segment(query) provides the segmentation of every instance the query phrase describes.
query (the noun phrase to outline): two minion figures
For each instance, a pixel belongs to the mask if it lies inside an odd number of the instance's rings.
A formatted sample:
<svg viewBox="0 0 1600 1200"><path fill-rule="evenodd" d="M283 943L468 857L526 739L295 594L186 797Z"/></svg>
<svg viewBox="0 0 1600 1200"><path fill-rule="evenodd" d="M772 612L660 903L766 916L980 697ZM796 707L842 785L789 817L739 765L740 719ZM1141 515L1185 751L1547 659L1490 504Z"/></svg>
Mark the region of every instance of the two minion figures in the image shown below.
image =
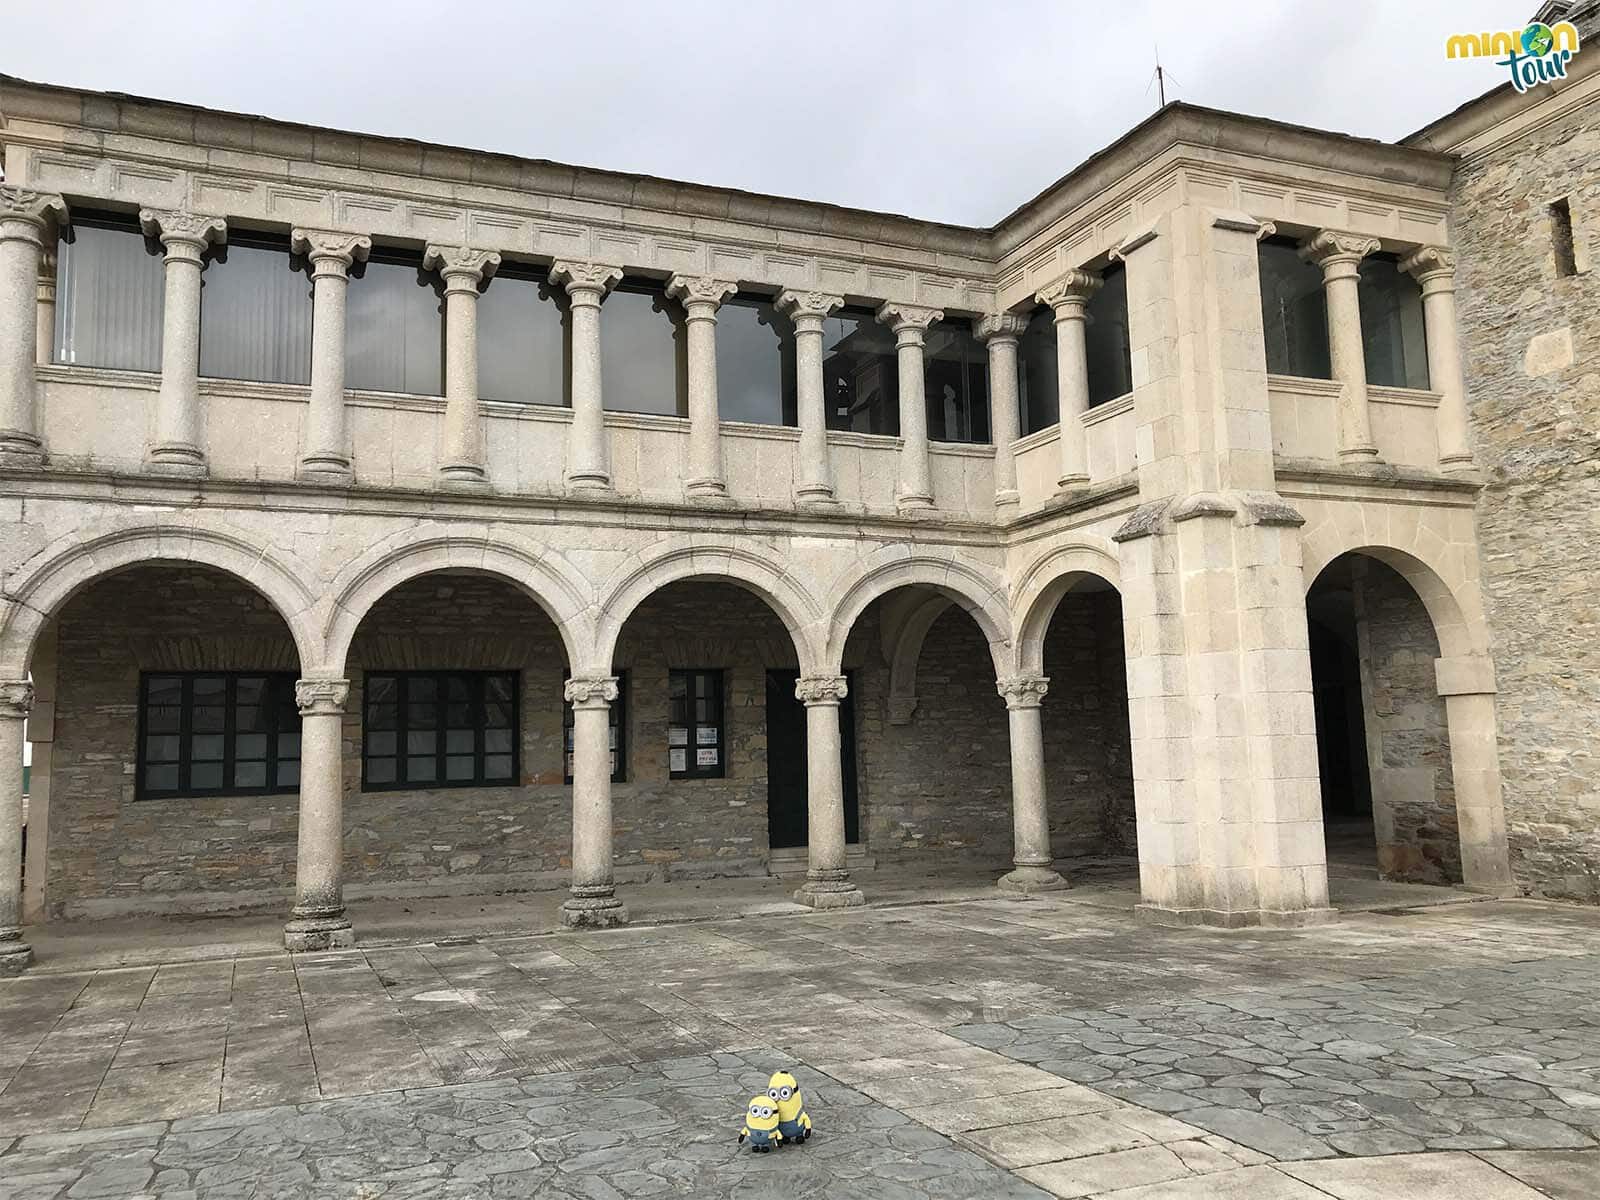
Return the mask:
<svg viewBox="0 0 1600 1200"><path fill-rule="evenodd" d="M804 1101L797 1081L792 1073L779 1071L772 1076L766 1093L752 1098L747 1109L746 1122L739 1135L738 1141L741 1145L748 1139L754 1152L764 1153L785 1142L802 1146L812 1134L812 1121L804 1107Z"/></svg>

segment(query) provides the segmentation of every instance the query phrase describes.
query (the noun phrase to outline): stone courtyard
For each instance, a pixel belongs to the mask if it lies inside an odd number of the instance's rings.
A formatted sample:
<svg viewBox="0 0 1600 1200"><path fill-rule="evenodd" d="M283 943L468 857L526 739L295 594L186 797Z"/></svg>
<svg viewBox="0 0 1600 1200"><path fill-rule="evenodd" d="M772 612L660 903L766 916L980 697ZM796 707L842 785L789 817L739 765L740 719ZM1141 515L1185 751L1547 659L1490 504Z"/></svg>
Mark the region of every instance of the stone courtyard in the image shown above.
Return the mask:
<svg viewBox="0 0 1600 1200"><path fill-rule="evenodd" d="M1404 898L1308 931L1216 932L1137 925L1119 891L1092 883L1046 899L974 898L818 915L763 898L745 916L583 934L459 937L301 956L245 950L220 958L167 949L145 964L78 969L70 954L0 988L0 1197L43 1197L801 1196L834 1197L1118 1196L1118 1200L1358 1197L1588 1198L1600 1183L1600 912L1407 888ZM760 1157L735 1144L743 1104L779 1066L797 1070L819 1133L811 1144Z"/></svg>

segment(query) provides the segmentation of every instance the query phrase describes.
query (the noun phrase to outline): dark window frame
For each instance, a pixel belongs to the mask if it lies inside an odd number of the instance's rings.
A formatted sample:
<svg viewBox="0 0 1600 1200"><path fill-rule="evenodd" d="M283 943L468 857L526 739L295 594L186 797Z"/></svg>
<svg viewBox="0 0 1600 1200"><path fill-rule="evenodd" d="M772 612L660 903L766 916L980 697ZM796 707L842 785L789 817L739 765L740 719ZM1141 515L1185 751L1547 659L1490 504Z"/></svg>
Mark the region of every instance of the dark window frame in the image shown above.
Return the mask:
<svg viewBox="0 0 1600 1200"><path fill-rule="evenodd" d="M278 722L283 688L292 698L298 673L269 670L199 670L195 671L141 671L139 679L135 787L135 801L291 794L300 791L300 778L288 784L278 782L280 764L290 762L300 764L301 756L280 754L279 737L289 731ZM263 732L268 744L264 760L246 759L265 762L267 785L256 787L223 786L198 788L191 784L193 756L194 681L203 678L223 679L223 755L220 761L223 781L231 779L238 761L236 718L238 683L245 679L264 679L263 699L259 707L270 715L271 727ZM150 760L147 738L174 734L149 732L150 687L153 679L180 679L179 756L175 759ZM176 763L180 780L176 789L152 789L146 783L147 767ZM293 733L300 734L297 709Z"/></svg>
<svg viewBox="0 0 1600 1200"><path fill-rule="evenodd" d="M609 727L615 731L614 764L611 783L627 783L627 754L628 740L627 719L628 671L622 670L613 672L618 684L618 697L609 706ZM570 786L574 781L572 771L573 733L575 725L574 707L572 703L563 701L563 741L562 745L563 783ZM570 679L570 671L563 679Z"/></svg>
<svg viewBox="0 0 1600 1200"><path fill-rule="evenodd" d="M521 671L512 670L371 670L363 674L361 762L361 788L363 792L439 790L474 787L518 787L521 777ZM448 680L462 678L470 681L471 728L474 734L474 773L470 779L447 779L447 722L446 717ZM410 681L425 678L434 681L436 716L434 723L425 731L434 733L435 778L411 781L408 774L408 758L425 756L409 753ZM506 778L485 778L485 758L494 753L485 749L485 685L490 676L509 680L510 775ZM377 679L394 679L396 716L394 730L370 729L371 685ZM372 781L368 774L372 757L395 760L395 779ZM369 748L372 734L394 733L395 753L372 756Z"/></svg>
<svg viewBox="0 0 1600 1200"><path fill-rule="evenodd" d="M726 778L727 706L726 670L722 668L685 668L668 670L669 731L667 751L670 780L711 779ZM713 681L717 737L717 764L713 767L697 766L694 761L695 753L700 747L699 732L703 725L695 717L696 683L702 677ZM682 771L671 770L671 741L670 730L674 727L670 710L674 680L678 677L686 677L687 724L686 768Z"/></svg>

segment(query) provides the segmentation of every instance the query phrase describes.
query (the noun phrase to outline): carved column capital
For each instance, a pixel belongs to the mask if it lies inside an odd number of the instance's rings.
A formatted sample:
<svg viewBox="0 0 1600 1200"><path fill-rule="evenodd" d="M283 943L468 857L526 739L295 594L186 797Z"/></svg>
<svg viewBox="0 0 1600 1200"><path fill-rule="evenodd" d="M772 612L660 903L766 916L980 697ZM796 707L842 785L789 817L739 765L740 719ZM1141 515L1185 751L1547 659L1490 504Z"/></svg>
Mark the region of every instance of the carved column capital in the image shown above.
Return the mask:
<svg viewBox="0 0 1600 1200"><path fill-rule="evenodd" d="M59 224L67 219L68 210L65 202L61 196L20 187L0 185L0 240L22 239L43 245L42 234L52 221Z"/></svg>
<svg viewBox="0 0 1600 1200"><path fill-rule="evenodd" d="M140 225L146 236L159 237L167 252L167 259L187 259L197 262L208 245L225 243L227 229L225 220L221 217L184 211L143 209L140 213Z"/></svg>
<svg viewBox="0 0 1600 1200"><path fill-rule="evenodd" d="M349 681L344 679L317 679L298 679L295 684L295 692L297 707L302 716L321 715L337 715L344 714L350 686Z"/></svg>
<svg viewBox="0 0 1600 1200"><path fill-rule="evenodd" d="M997 680L997 693L1005 699L1008 709L1027 709L1040 707L1043 699L1048 690L1049 678L1041 676L1015 676Z"/></svg>
<svg viewBox="0 0 1600 1200"><path fill-rule="evenodd" d="M877 310L878 321L889 326L901 341L920 345L927 329L934 323L944 318L944 311L935 308L886 300Z"/></svg>
<svg viewBox="0 0 1600 1200"><path fill-rule="evenodd" d="M296 228L291 232L291 248L296 253L305 254L311 263L314 275L336 275L344 277L353 263L367 260L372 247L371 238L365 235L323 230Z"/></svg>
<svg viewBox="0 0 1600 1200"><path fill-rule="evenodd" d="M500 264L501 256L496 252L472 247L448 245L429 245L425 250L423 262L425 269L437 269L445 281L447 293L453 291L477 291L479 284L491 277Z"/></svg>
<svg viewBox="0 0 1600 1200"><path fill-rule="evenodd" d="M619 266L592 262L561 260L553 263L548 276L552 283L564 287L571 299L576 303L598 304L608 290L623 278L623 269Z"/></svg>
<svg viewBox="0 0 1600 1200"><path fill-rule="evenodd" d="M619 694L619 680L613 676L603 677L574 677L565 681L564 698L576 708L604 709L617 699Z"/></svg>
<svg viewBox="0 0 1600 1200"><path fill-rule="evenodd" d="M838 705L848 694L848 683L846 677L840 676L801 676L796 683L796 698L807 706L822 705Z"/></svg>
<svg viewBox="0 0 1600 1200"><path fill-rule="evenodd" d="M737 291L737 282L706 276L692 276L679 274L671 277L666 290L667 296L680 300L692 315L713 315L723 302Z"/></svg>
<svg viewBox="0 0 1600 1200"><path fill-rule="evenodd" d="M1451 248L1435 245L1425 245L1418 248L1404 258L1400 264L1402 270L1412 275L1422 287L1424 294L1454 290L1455 253Z"/></svg>
<svg viewBox="0 0 1600 1200"><path fill-rule="evenodd" d="M1380 248L1378 239L1363 235L1335 230L1322 230L1300 244L1299 255L1306 261L1321 266L1327 278L1346 273L1353 273L1358 268L1360 261Z"/></svg>
<svg viewBox="0 0 1600 1200"><path fill-rule="evenodd" d="M776 297L775 308L787 315L798 326L806 320L819 322L844 303L842 296L813 291L786 289Z"/></svg>
<svg viewBox="0 0 1600 1200"><path fill-rule="evenodd" d="M974 335L979 341L988 342L998 339L1016 340L1027 329L1028 319L1025 315L1009 312L986 314L974 324Z"/></svg>
<svg viewBox="0 0 1600 1200"><path fill-rule="evenodd" d="M1036 302L1051 307L1057 320L1076 318L1081 316L1088 301L1102 286L1103 280L1096 274L1078 269L1072 269L1037 292L1035 298Z"/></svg>
<svg viewBox="0 0 1600 1200"><path fill-rule="evenodd" d="M28 716L34 704L34 686L29 680L0 680L0 719L22 720Z"/></svg>

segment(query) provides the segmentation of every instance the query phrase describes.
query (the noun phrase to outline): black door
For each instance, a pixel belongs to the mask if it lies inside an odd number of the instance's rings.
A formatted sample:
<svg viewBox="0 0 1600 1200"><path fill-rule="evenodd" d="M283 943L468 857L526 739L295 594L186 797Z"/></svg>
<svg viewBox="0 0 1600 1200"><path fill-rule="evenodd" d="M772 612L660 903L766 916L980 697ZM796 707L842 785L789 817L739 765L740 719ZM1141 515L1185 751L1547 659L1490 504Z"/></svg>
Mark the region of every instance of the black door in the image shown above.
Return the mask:
<svg viewBox="0 0 1600 1200"><path fill-rule="evenodd" d="M795 697L797 670L769 670L767 674L767 754L769 842L772 848L805 847L808 843L807 797L807 745L805 706ZM852 698L848 695L840 706L841 758L847 843L859 843L859 820Z"/></svg>

